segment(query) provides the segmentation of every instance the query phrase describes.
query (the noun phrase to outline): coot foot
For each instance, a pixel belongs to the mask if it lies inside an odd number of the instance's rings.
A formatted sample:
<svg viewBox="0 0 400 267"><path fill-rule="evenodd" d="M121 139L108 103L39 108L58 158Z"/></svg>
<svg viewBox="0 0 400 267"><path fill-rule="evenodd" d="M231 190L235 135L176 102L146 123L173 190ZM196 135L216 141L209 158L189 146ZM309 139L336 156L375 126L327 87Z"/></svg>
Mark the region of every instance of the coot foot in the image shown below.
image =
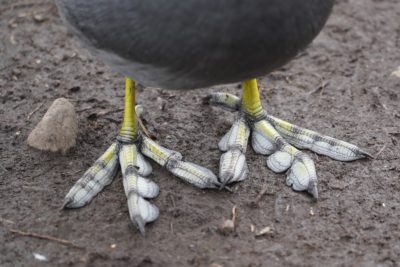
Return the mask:
<svg viewBox="0 0 400 267"><path fill-rule="evenodd" d="M124 190L127 198L129 214L132 221L143 235L145 232L145 224L153 221L157 219L159 215L159 209L146 199L155 198L159 193L159 187L152 181L146 177L151 174L152 170L151 166L144 156L148 157L165 168L179 178L200 188L220 188L221 186L216 176L209 170L193 163L187 162L182 160L182 155L178 152L170 150L161 146L142 133L138 126L137 118L142 115L142 110L140 106L135 106L135 88L133 80L126 78L125 102L124 117L123 124L117 139L99 159L84 174L75 184L70 190L66 196L63 204L63 208L80 208L87 204L113 180L120 166L122 173Z"/></svg>
<svg viewBox="0 0 400 267"><path fill-rule="evenodd" d="M372 156L354 145L331 137L325 136L313 131L295 125L267 114L261 104L256 79L244 81L242 98L226 93L213 93L208 98L210 104L222 107L232 111L239 111L239 117L228 132L219 143L219 149L225 153L221 156L219 178L223 185L244 180L249 172L245 157L248 139L251 134L251 141L252 147L256 153L268 156L265 164L274 172L284 172L289 170L285 183L296 191L308 191L314 198L318 198L317 177L314 163L308 155L294 147L311 150L318 154L325 155L340 161L351 161Z"/></svg>

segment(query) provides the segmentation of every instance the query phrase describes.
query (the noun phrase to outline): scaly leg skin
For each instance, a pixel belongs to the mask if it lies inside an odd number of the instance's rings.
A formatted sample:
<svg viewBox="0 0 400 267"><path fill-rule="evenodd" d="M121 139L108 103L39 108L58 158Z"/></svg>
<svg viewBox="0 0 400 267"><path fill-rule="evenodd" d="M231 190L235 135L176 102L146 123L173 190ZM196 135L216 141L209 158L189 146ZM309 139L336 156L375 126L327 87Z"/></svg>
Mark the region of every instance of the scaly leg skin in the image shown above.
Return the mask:
<svg viewBox="0 0 400 267"><path fill-rule="evenodd" d="M200 188L219 188L221 185L216 176L209 170L193 163L182 161L182 155L178 152L167 149L159 145L141 133L138 128L137 117L142 114L142 110L140 106L135 107L135 85L132 79L126 77L125 96L125 104L123 124L116 140L108 149L80 179L76 183L70 190L66 196L63 205L64 208L77 208L82 207L89 203L103 188L111 183L118 170L118 161L121 168L124 188L128 203L128 209L131 220L143 235L145 232L145 224L153 221L157 219L159 215L159 211L157 207L149 202L147 199L155 198L159 193L159 187L152 181L145 177L152 173L152 168L143 155L153 160L183 180Z"/></svg>
<svg viewBox="0 0 400 267"><path fill-rule="evenodd" d="M252 79L243 82L243 91L241 99L231 94L225 93L212 93L208 98L210 104L222 107L231 111L239 111L239 117L228 132L221 140L219 144L220 151L226 152L221 156L219 178L223 186L232 182L244 180L248 172L248 168L245 158L245 153L249 135L251 134L251 144L256 153L268 156L266 163L269 168L275 172L284 172L290 168L286 181L287 185L292 187L296 191L307 191L316 199L318 198L317 177L313 161L308 155L294 148L307 149L340 161L351 161L372 156L356 146L349 143L302 128L267 114L262 107L256 80Z"/></svg>

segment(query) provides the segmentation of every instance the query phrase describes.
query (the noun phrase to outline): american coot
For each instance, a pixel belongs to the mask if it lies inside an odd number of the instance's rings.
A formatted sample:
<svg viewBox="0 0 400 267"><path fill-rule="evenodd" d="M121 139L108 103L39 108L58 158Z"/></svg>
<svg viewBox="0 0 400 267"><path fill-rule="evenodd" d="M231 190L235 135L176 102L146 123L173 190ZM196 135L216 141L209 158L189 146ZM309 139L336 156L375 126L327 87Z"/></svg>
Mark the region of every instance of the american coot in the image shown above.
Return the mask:
<svg viewBox="0 0 400 267"><path fill-rule="evenodd" d="M267 166L275 172L283 172L289 169L286 184L297 191L307 190L314 198L318 197L316 171L312 159L294 147L305 148L341 161L349 161L370 156L365 152L351 144L296 126L267 114L262 107L255 77L266 74L283 65L313 40L325 23L333 7L333 0L184 0L117 0L56 0L61 16L71 29L96 56L125 76L125 107L123 124L117 139L72 188L65 198L64 207L75 208L84 206L112 180L120 164L131 219L143 234L145 224L156 219L159 213L158 209L146 199L157 197L159 190L158 185L144 177L151 173L151 166L142 155L150 158L180 178L200 188L223 188L230 183L244 180L249 174L245 156L248 139L251 133L252 148L258 153L268 155ZM219 144L219 148L224 152L220 161L220 171L218 177L209 170L195 164L183 161L180 153L162 147L143 134L137 123L137 118L141 113L140 108L135 110L135 81L147 86L183 90L199 88L213 85L243 81L241 98L225 93L215 93L208 97L209 103L240 112L238 118Z"/></svg>

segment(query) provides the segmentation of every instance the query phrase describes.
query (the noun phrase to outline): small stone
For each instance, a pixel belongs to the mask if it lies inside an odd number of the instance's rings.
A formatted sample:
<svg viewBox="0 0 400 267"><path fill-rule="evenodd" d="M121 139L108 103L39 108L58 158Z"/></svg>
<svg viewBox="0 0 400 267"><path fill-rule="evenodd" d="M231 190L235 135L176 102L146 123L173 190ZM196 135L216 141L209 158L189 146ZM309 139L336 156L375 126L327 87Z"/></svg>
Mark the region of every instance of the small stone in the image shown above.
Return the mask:
<svg viewBox="0 0 400 267"><path fill-rule="evenodd" d="M54 101L42 119L30 134L27 140L28 145L43 151L60 152L64 154L75 145L78 131L78 127L77 116L73 106L66 98L59 98Z"/></svg>
<svg viewBox="0 0 400 267"><path fill-rule="evenodd" d="M48 261L48 258L45 256L41 254L37 253L33 253L34 258L39 261Z"/></svg>
<svg viewBox="0 0 400 267"><path fill-rule="evenodd" d="M312 216L316 215L315 214L313 210L313 208L310 208L310 215Z"/></svg>
<svg viewBox="0 0 400 267"><path fill-rule="evenodd" d="M9 39L9 40L12 45L16 45L17 43L17 42L14 35L12 33Z"/></svg>
<svg viewBox="0 0 400 267"><path fill-rule="evenodd" d="M396 77L399 78L400 78L400 66L398 67L397 68L397 69L392 72L391 75Z"/></svg>
<svg viewBox="0 0 400 267"><path fill-rule="evenodd" d="M235 228L235 226L233 220L227 219L229 220L225 220L222 224L219 225L218 229L220 233L224 235L228 235L234 232Z"/></svg>
<svg viewBox="0 0 400 267"><path fill-rule="evenodd" d="M257 237L265 235L272 233L272 228L268 226L266 227L265 227L259 231L256 235Z"/></svg>
<svg viewBox="0 0 400 267"><path fill-rule="evenodd" d="M215 263L215 262L211 264L210 267L223 267L221 264L217 263Z"/></svg>
<svg viewBox="0 0 400 267"><path fill-rule="evenodd" d="M46 20L45 19L45 18L43 14L34 14L33 17L34 21L40 23Z"/></svg>

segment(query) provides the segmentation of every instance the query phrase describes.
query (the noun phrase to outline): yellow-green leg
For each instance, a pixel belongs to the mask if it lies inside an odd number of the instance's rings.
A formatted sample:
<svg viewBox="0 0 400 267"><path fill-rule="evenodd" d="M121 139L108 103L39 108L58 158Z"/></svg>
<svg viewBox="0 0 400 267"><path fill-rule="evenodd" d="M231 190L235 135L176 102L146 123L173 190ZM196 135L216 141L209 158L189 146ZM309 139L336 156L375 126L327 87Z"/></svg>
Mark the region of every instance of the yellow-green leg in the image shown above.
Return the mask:
<svg viewBox="0 0 400 267"><path fill-rule="evenodd" d="M253 120L260 120L264 118L265 114L264 110L262 106L259 94L259 91L256 79L251 79L243 82L242 87L242 95L241 104L242 110L246 115L247 117L252 119Z"/></svg>
<svg viewBox="0 0 400 267"><path fill-rule="evenodd" d="M118 161L121 168L125 193L127 198L129 215L132 221L138 228L143 235L145 231L145 224L156 220L159 215L159 209L147 200L156 197L159 193L159 188L155 183L146 177L151 174L152 168L143 155L145 155L164 167L175 175L196 186L202 188L219 188L220 184L217 178L210 170L189 162L183 162L181 153L164 148L142 134L138 126L138 118L141 114L141 109L135 106L135 82L126 76L125 81L125 102L123 123L116 141L109 148L81 178L76 183L70 190L65 198L63 208L79 208L89 203L103 188L111 183L118 170Z"/></svg>
<svg viewBox="0 0 400 267"><path fill-rule="evenodd" d="M219 144L220 149L225 152L221 157L219 178L223 184L244 180L248 171L245 155L248 138L251 132L252 148L259 154L267 155L267 166L275 172L283 172L290 168L286 183L297 191L306 190L316 198L318 197L317 180L314 163L309 156L294 147L305 148L341 161L349 161L371 156L359 148L346 142L322 135L317 133L294 125L269 115L264 110L261 103L256 79L243 81L243 89L241 98L225 93L213 93L209 98L211 104L224 107L230 110L239 111L239 117L230 130L222 139Z"/></svg>
<svg viewBox="0 0 400 267"><path fill-rule="evenodd" d="M130 78L125 76L125 86L124 109L124 114L122 126L119 133L118 139L122 142L133 142L138 138L139 134L137 118L135 107L136 103L135 98L136 89L135 91L135 82Z"/></svg>

